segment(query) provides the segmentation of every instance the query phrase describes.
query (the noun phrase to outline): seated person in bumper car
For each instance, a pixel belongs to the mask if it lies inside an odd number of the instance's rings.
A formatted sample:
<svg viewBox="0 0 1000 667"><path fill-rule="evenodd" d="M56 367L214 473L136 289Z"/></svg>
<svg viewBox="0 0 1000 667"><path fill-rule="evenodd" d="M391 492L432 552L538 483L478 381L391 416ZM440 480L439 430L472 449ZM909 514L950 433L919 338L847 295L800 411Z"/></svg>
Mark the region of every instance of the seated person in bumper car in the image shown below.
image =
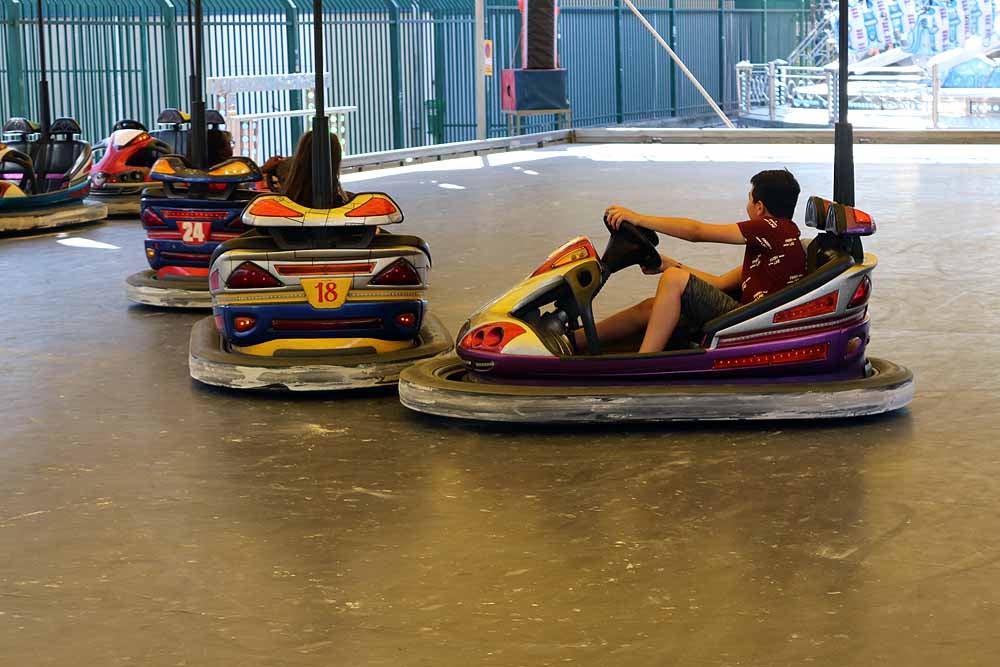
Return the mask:
<svg viewBox="0 0 1000 667"><path fill-rule="evenodd" d="M753 176L746 206L748 220L734 224L710 224L686 218L643 215L619 205L611 205L605 213L608 224L615 230L624 221L676 238L693 242L711 242L747 246L742 264L719 276L684 264L661 254L660 277L655 296L642 301L597 323L598 336L602 343L614 343L644 333L639 353L652 353L664 350L673 333L697 334L708 321L783 288L806 274L806 254L800 240L800 229L791 219L800 193L799 183L787 169L762 171ZM578 349L586 343L583 331L575 331Z"/></svg>
<svg viewBox="0 0 1000 667"><path fill-rule="evenodd" d="M295 154L291 159L273 155L261 168L263 173L268 174L273 173L277 174L282 185L282 193L300 205L313 207L312 179L312 160L313 132L308 130L299 140ZM344 206L353 196L343 190L339 178L339 172L342 159L342 147L336 134L330 134L332 188L334 192L333 208Z"/></svg>

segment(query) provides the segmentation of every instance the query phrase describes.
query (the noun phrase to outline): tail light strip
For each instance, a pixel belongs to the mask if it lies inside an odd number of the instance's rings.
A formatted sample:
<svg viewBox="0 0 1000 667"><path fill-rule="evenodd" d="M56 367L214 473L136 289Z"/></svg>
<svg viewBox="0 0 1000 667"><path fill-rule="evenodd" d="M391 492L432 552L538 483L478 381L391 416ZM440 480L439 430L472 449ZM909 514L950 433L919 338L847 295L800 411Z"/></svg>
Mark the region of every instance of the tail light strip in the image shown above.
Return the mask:
<svg viewBox="0 0 1000 667"><path fill-rule="evenodd" d="M763 342L779 340L796 337L805 332L812 334L819 333L829 330L834 330L863 321L867 314L866 310L839 318L797 326L733 336L723 336L719 338L718 348L738 346L751 341L756 342Z"/></svg>
<svg viewBox="0 0 1000 667"><path fill-rule="evenodd" d="M826 360L829 352L829 343L822 343L816 345L794 348L788 350L722 359L718 359L713 362L713 369L726 369L749 368L765 366Z"/></svg>
<svg viewBox="0 0 1000 667"><path fill-rule="evenodd" d="M279 275L295 276L343 275L360 274L370 274L374 269L375 263L346 263L324 264L311 264L307 265L301 264L290 265L286 264L280 264L273 266Z"/></svg>

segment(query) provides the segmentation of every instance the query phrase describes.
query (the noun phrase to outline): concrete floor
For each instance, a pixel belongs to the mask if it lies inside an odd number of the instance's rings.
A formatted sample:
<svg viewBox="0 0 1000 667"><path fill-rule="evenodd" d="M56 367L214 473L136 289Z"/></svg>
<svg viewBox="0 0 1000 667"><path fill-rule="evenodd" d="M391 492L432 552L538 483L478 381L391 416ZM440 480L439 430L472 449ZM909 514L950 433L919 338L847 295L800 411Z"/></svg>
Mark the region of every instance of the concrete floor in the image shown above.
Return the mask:
<svg viewBox="0 0 1000 667"><path fill-rule="evenodd" d="M585 665L996 664L1000 656L996 619L1000 610L1000 454L996 448L1000 310L996 287L1000 232L995 203L1000 161L995 147L858 147L858 203L876 215L880 231L866 246L880 256L872 302L873 352L913 368L919 388L909 411L859 421L613 429L518 429L442 421L407 412L389 391L350 396L242 396L197 386L187 376L188 330L197 315L127 306L123 278L145 266L138 223L121 221L44 237L0 240L0 273L5 279L0 390L0 665ZM752 172L785 164L799 176L805 194L831 192L830 147L565 146L351 177L348 188L389 191L407 212L403 229L426 237L435 252L433 307L454 332L472 309L535 268L550 250L578 233L604 244L601 210L610 203L722 222L739 220ZM656 282L636 271L614 277L599 301L603 313L650 294ZM712 270L737 264L741 250L664 241L665 251Z"/></svg>

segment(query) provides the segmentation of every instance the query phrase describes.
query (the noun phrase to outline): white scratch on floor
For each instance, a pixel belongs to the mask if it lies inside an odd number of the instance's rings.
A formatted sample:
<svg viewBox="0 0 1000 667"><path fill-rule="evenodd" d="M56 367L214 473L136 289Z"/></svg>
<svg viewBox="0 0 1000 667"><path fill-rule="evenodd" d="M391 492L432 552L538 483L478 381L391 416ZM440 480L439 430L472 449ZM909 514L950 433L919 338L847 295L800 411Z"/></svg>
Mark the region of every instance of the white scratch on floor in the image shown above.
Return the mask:
<svg viewBox="0 0 1000 667"><path fill-rule="evenodd" d="M825 558L833 560L844 560L859 550L857 547L852 547L840 552L834 550L833 548L824 546L817 550L816 555Z"/></svg>
<svg viewBox="0 0 1000 667"><path fill-rule="evenodd" d="M306 429L314 434L319 435L343 434L349 432L349 428L329 429L319 425L310 423L305 425Z"/></svg>
<svg viewBox="0 0 1000 667"><path fill-rule="evenodd" d="M391 493L379 491L372 490L361 487L356 486L351 489L355 492L364 494L380 498L387 499L391 499L394 497Z"/></svg>
<svg viewBox="0 0 1000 667"><path fill-rule="evenodd" d="M114 245L79 237L70 237L72 238L57 239L57 243L65 246L81 248L116 250L121 248Z"/></svg>
<svg viewBox="0 0 1000 667"><path fill-rule="evenodd" d="M458 190L464 190L466 187L449 183L439 183L438 186L443 189Z"/></svg>

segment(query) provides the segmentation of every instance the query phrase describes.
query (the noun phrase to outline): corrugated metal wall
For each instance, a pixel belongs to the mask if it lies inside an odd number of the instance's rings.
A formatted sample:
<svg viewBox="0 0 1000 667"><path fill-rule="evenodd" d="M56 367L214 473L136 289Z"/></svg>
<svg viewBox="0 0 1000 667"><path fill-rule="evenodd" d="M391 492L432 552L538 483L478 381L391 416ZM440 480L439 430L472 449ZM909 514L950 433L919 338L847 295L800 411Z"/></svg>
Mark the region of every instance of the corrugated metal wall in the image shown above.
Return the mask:
<svg viewBox="0 0 1000 667"><path fill-rule="evenodd" d="M470 139L475 137L473 0L325 0L326 50L331 77L328 104L358 107L348 122L349 151L355 153ZM117 119L132 118L151 124L161 107L188 107L188 3L169 0L120 0L113 2L44 0L53 114L77 116L89 140L100 139ZM574 125L600 125L706 113L709 107L620 0L562 0L560 16L560 58L568 73ZM734 63L744 58L758 62L788 54L804 33L807 10L738 9L714 0L645 0L640 9L715 98L728 108L735 105ZM306 0L205 0L206 76L213 77L312 71L311 3ZM0 70L0 116L37 115L37 34L33 3L0 0L0 42L7 56ZM518 64L520 17L515 0L492 0L487 6L486 38L493 39L495 76L487 85L489 134L496 137L506 133L506 120L499 108L499 70ZM238 99L241 114L301 108L301 96L286 91L244 94ZM302 124L286 119L261 126L264 153L288 153ZM542 118L527 125L528 130L552 129L555 120ZM443 134L434 125L432 115L444 113Z"/></svg>

